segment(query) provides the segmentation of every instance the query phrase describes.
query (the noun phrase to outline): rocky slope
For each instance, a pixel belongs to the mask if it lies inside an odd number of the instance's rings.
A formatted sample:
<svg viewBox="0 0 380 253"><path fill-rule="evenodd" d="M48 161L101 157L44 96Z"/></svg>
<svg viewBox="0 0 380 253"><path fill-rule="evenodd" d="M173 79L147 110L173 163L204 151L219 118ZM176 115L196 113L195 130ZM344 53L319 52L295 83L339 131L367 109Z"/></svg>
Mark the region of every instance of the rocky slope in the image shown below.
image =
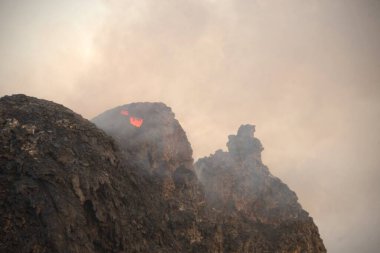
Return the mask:
<svg viewBox="0 0 380 253"><path fill-rule="evenodd" d="M319 236L318 230L307 212L303 210L297 201L297 196L279 179L273 176L261 160L261 153L263 149L260 141L254 137L255 125L242 125L239 129L237 135L230 135L227 145L228 152L218 150L215 154L197 161L196 166L199 177L204 187L207 202L212 209L220 213L218 221L223 223L228 222L234 229L236 236L231 238L232 231L222 231L223 236L231 241L240 241L231 252L261 252L265 250L269 252L326 252L322 241ZM242 236L241 231L245 231L246 236ZM258 241L260 246L256 247ZM229 246L224 245L224 249Z"/></svg>
<svg viewBox="0 0 380 253"><path fill-rule="evenodd" d="M118 220L127 213L128 205L129 192L133 191L133 183L121 183L121 179L128 181L125 171L120 166L120 161L117 157L117 148L111 138L106 135L85 119L62 106L46 101L19 95L0 98L0 123L1 129L0 150L0 252L112 252L112 248L120 248L128 239L119 232L125 227Z"/></svg>
<svg viewBox="0 0 380 253"><path fill-rule="evenodd" d="M135 103L127 105L123 105L107 111L94 118L93 122L116 140L122 150L124 158L133 163L149 178L159 190L155 192L156 198L162 201L160 220L165 221L175 239L173 243L180 242L181 252L189 252L202 247L202 233L200 227L200 221L205 215L204 204L204 193L196 176L193 166L192 150L185 133L170 108L161 103ZM135 125L133 120L138 120L141 124Z"/></svg>
<svg viewBox="0 0 380 253"><path fill-rule="evenodd" d="M160 185L150 176L144 173L139 161L126 159L112 139L93 124L63 106L47 101L20 95L1 97L0 102L0 236L0 252L179 252L186 247L191 248L187 244L191 239L173 232L180 231L177 226L184 226L188 219L194 220L194 214L173 217L169 223L166 211L170 204L162 198ZM195 180L180 169L176 174L178 187L186 188L187 180ZM192 228L190 220L185 228Z"/></svg>
<svg viewBox="0 0 380 253"><path fill-rule="evenodd" d="M260 142L252 136L251 126L244 126L237 136L230 136L229 152L219 151L211 157L202 159L196 163L200 178L200 182L193 167L192 150L185 133L169 107L159 103L138 103L121 106L103 113L93 120L94 124L62 106L51 102L21 95L0 98L0 252L321 252L325 251L317 229L312 220L297 202L296 196L278 179L273 177L261 162L260 153L262 149Z"/></svg>

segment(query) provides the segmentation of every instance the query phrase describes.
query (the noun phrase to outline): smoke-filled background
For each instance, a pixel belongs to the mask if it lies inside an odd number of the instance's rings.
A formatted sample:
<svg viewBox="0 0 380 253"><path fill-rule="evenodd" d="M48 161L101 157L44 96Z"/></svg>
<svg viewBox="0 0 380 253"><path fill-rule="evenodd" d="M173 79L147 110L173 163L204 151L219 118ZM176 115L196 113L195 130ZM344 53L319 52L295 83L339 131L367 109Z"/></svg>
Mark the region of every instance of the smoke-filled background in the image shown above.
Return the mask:
<svg viewBox="0 0 380 253"><path fill-rule="evenodd" d="M98 1L76 0L0 0L0 96L21 93L62 103L87 118L91 118L107 109L122 104L139 101L161 101L171 106L188 135L196 158L208 155L217 149L224 148L229 134L235 133L239 125L245 123L256 123L256 135L264 144L263 160L273 174L279 177L298 194L301 204L314 218L329 252L352 252L375 253L380 247L380 134L380 0L159 0Z"/></svg>

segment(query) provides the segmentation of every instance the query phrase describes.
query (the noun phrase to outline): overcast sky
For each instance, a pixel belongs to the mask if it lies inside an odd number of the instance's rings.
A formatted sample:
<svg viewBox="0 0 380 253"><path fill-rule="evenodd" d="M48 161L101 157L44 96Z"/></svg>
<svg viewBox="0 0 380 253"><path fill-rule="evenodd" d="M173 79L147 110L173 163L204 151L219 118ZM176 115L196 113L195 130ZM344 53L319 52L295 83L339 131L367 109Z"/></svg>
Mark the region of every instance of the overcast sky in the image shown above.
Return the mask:
<svg viewBox="0 0 380 253"><path fill-rule="evenodd" d="M0 0L0 96L21 93L61 103L89 119L109 108L126 103L144 101L162 101L171 107L185 130L192 145L195 158L206 156L220 148L226 149L227 136L236 132L241 123L256 124L256 135L264 145L263 160L274 175L279 177L296 192L302 205L314 218L329 252L338 253L376 253L380 247L380 63L380 0L124 0L91 1L83 0Z"/></svg>

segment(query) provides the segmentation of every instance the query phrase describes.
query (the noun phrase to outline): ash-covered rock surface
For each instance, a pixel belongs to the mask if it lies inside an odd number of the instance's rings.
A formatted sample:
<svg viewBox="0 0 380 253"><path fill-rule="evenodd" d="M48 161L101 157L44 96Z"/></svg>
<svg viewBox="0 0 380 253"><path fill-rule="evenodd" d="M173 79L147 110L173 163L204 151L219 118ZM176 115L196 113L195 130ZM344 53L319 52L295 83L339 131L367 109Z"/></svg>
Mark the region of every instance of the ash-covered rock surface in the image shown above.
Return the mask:
<svg viewBox="0 0 380 253"><path fill-rule="evenodd" d="M242 125L236 135L229 135L227 144L228 152L218 150L213 155L198 160L195 165L200 180L204 188L207 203L209 207L219 213L217 217L217 222L225 225L225 230L221 229L220 236L229 242L223 242L223 252L326 252L325 248L313 220L302 208L298 202L296 194L292 191L279 179L273 176L261 161L262 143L254 137L255 125ZM237 247L230 248L230 244Z"/></svg>
<svg viewBox="0 0 380 253"><path fill-rule="evenodd" d="M299 252L326 252L313 221L297 202L296 195L278 179L272 176L261 161L262 147L259 140L253 137L254 127L249 125L243 126L237 135L229 136L229 152L218 151L213 156L199 160L194 168L191 147L183 130L170 108L161 103L137 103L121 106L105 112L93 119L94 124L61 105L23 95L0 97L0 252L163 252ZM200 174L200 181L195 172Z"/></svg>

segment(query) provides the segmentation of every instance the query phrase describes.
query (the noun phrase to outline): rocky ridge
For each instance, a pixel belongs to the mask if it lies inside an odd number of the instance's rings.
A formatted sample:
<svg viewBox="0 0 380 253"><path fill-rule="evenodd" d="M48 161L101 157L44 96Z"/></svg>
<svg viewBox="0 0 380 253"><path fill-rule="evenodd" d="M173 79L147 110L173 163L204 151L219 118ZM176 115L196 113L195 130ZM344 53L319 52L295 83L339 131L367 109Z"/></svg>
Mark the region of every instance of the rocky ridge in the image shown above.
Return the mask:
<svg viewBox="0 0 380 253"><path fill-rule="evenodd" d="M212 157L200 159L194 168L191 147L183 130L170 108L161 103L135 103L114 108L93 119L94 124L62 106L51 102L21 95L0 98L0 245L0 252L225 252L326 252L313 221L298 203L296 195L278 179L272 176L261 161L262 147L258 139L253 137L254 126L243 126L237 134L229 137L229 152L217 151Z"/></svg>
<svg viewBox="0 0 380 253"><path fill-rule="evenodd" d="M175 241L182 241L182 251L189 251L202 248L202 230L199 226L205 211L204 193L196 176L193 166L192 149L184 131L178 121L174 118L174 114L169 107L161 103L134 103L127 105L123 105L107 111L91 120L100 128L115 139L121 148L124 158L133 162L144 173L151 179L159 190L155 192L156 198L162 201L162 215L161 220L165 221L175 237ZM137 127L131 124L131 117L140 119L142 124Z"/></svg>
<svg viewBox="0 0 380 253"><path fill-rule="evenodd" d="M255 125L242 125L236 135L229 135L227 144L228 152L219 150L209 157L202 158L195 164L199 178L204 188L206 200L210 208L220 213L219 222L225 223L225 220L237 228L241 224L247 224L246 233L250 236L239 238L240 245L246 245L246 248L242 247L237 252L260 252L264 249L270 252L322 252L326 251L317 229L311 217L302 208L298 202L296 194L292 191L279 179L273 176L262 162L261 157L263 147L260 141L254 137ZM258 236L261 241L261 249L254 248L258 239L249 237L256 234L260 231ZM230 233L224 236L230 238Z"/></svg>

